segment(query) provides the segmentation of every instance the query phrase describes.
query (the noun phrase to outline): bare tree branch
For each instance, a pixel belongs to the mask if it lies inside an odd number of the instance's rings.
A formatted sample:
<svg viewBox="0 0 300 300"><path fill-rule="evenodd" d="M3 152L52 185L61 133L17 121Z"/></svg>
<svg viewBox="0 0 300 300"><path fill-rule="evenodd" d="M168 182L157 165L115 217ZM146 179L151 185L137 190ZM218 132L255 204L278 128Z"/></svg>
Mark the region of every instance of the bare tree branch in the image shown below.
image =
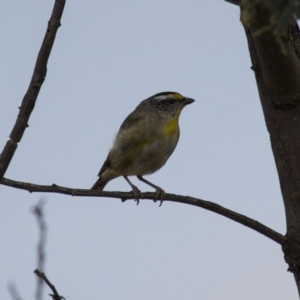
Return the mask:
<svg viewBox="0 0 300 300"><path fill-rule="evenodd" d="M47 228L46 223L44 217L44 211L43 209L45 204L43 200L40 200L33 208L33 212L35 215L38 223L39 231L39 237L37 249L37 266L38 270L44 270L45 258L45 250L46 236ZM39 277L37 283L36 296L36 300L41 300L43 295L43 281Z"/></svg>
<svg viewBox="0 0 300 300"><path fill-rule="evenodd" d="M225 1L235 5L240 5L240 2L242 1L238 0L225 0Z"/></svg>
<svg viewBox="0 0 300 300"><path fill-rule="evenodd" d="M5 173L17 148L18 144L21 140L26 128L28 127L29 118L33 110L41 87L45 79L47 71L47 64L55 38L57 30L60 26L60 22L65 4L65 0L56 0L54 6L51 17L49 21L45 36L38 55L32 78L27 91L23 99L18 117L10 135L10 138L7 142L0 156L0 181Z"/></svg>
<svg viewBox="0 0 300 300"><path fill-rule="evenodd" d="M66 299L62 296L60 296L55 287L48 279L44 273L39 271L37 268L34 272L38 277L44 281L49 286L53 293L54 294L48 294L53 298L51 299L57 300L61 300Z"/></svg>
<svg viewBox="0 0 300 300"><path fill-rule="evenodd" d="M285 245L286 239L284 236L268 227L255 220L245 216L223 207L215 203L192 197L172 194L166 194L165 201L169 201L192 205L203 208L221 215L246 226L260 233L281 245ZM30 193L35 192L43 192L64 194L74 196L96 197L117 198L122 200L123 202L130 199L135 199L133 192L113 192L84 189L74 189L60 186L53 184L50 186L27 183L11 180L3 177L1 184L15 188L29 191ZM143 193L144 200L153 200L155 197L155 193L148 193Z"/></svg>
<svg viewBox="0 0 300 300"><path fill-rule="evenodd" d="M15 300L22 300L22 299L19 294L16 286L14 283L10 282L8 285L8 289L12 299Z"/></svg>

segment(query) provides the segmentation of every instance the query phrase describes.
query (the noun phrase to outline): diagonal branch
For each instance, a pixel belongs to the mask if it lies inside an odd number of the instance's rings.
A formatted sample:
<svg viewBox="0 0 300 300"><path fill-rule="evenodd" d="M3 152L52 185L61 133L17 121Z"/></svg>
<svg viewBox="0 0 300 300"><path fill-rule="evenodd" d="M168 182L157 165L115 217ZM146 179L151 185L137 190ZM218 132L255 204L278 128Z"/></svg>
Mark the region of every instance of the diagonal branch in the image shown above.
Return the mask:
<svg viewBox="0 0 300 300"><path fill-rule="evenodd" d="M53 293L54 294L48 294L53 298L51 299L58 300L64 300L66 299L62 296L60 296L55 287L48 279L44 273L39 271L37 268L34 272L37 276L41 279L49 286Z"/></svg>
<svg viewBox="0 0 300 300"><path fill-rule="evenodd" d="M214 212L250 228L260 233L281 245L286 244L286 239L284 236L268 227L255 220L223 207L215 203L192 197L172 194L165 194L165 201L169 201L192 205ZM27 183L11 180L3 177L1 184L15 188L29 191L30 193L35 192L39 192L56 193L74 196L97 197L115 198L123 200L123 202L130 199L135 199L133 192L113 192L84 189L75 189L59 186L55 184L50 186ZM143 193L144 200L151 200L155 198L155 193L148 193Z"/></svg>
<svg viewBox="0 0 300 300"><path fill-rule="evenodd" d="M241 4L241 0L225 0L225 1L235 5L240 5Z"/></svg>
<svg viewBox="0 0 300 300"><path fill-rule="evenodd" d="M8 285L8 289L11 296L12 300L22 300L21 296L20 296L15 283L11 282Z"/></svg>
<svg viewBox="0 0 300 300"><path fill-rule="evenodd" d="M23 99L18 117L7 142L0 156L0 181L5 173L17 148L18 144L21 140L26 128L28 127L28 121L33 110L41 87L45 79L47 71L47 64L54 42L57 30L60 26L60 22L65 4L65 0L56 0L54 6L51 17L49 21L45 36L38 55L32 78L27 91Z"/></svg>

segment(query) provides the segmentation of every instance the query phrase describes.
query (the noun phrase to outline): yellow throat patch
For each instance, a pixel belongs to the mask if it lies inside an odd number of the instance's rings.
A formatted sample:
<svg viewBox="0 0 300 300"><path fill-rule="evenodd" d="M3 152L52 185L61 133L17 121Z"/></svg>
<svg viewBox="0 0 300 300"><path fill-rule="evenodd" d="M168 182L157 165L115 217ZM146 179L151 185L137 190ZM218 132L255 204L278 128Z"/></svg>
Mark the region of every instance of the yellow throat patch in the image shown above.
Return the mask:
<svg viewBox="0 0 300 300"><path fill-rule="evenodd" d="M166 125L165 129L165 133L167 136L171 136L177 133L178 129L178 125L180 113L180 111L178 111L172 120Z"/></svg>

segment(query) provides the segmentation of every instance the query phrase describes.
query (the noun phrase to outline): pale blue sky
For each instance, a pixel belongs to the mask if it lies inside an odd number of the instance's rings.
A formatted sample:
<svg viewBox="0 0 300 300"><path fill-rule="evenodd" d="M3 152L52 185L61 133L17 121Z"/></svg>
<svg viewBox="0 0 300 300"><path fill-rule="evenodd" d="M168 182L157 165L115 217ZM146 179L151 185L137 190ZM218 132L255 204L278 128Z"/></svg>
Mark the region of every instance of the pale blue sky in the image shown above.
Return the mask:
<svg viewBox="0 0 300 300"><path fill-rule="evenodd" d="M67 1L62 21L49 62L47 76L23 139L6 174L11 179L41 184L55 184L86 189L92 186L122 121L142 100L158 92L172 90L197 100L183 111L180 121L181 137L177 148L165 167L147 178L169 192L193 196L212 201L253 218L284 234L285 230L284 210L274 162L250 61L245 36L239 18L238 8L223 1L170 0L86 1ZM48 225L47 258L46 273L61 294L69 299L118 299L169 300L196 299L249 300L298 299L293 277L287 270L280 247L272 241L249 229L213 213L185 205L167 202L160 208L150 201L142 201L138 207L132 200L125 203L115 199L71 197L53 194L35 194L0 186L0 236L1 240L0 289L1 299L11 299L6 289L9 281L15 281L23 299L33 299L36 278L32 272L35 268L37 233L36 221L29 210L42 196L47 200L46 211ZM2 41L0 55L0 88L2 108L0 112L0 149L4 146L16 118L20 104L28 85L53 5L53 1L3 1L0 12L0 37ZM106 190L130 191L128 184L121 178L108 183ZM142 191L151 191L151 188L132 178Z"/></svg>

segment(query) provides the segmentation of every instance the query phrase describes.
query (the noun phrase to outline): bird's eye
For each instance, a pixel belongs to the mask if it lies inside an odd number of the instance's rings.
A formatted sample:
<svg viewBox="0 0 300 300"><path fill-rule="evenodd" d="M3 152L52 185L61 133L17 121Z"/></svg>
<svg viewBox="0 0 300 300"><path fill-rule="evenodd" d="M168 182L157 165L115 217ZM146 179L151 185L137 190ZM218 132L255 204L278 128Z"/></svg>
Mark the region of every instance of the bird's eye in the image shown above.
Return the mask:
<svg viewBox="0 0 300 300"><path fill-rule="evenodd" d="M174 104L175 100L173 99L169 99L168 102L170 104Z"/></svg>

